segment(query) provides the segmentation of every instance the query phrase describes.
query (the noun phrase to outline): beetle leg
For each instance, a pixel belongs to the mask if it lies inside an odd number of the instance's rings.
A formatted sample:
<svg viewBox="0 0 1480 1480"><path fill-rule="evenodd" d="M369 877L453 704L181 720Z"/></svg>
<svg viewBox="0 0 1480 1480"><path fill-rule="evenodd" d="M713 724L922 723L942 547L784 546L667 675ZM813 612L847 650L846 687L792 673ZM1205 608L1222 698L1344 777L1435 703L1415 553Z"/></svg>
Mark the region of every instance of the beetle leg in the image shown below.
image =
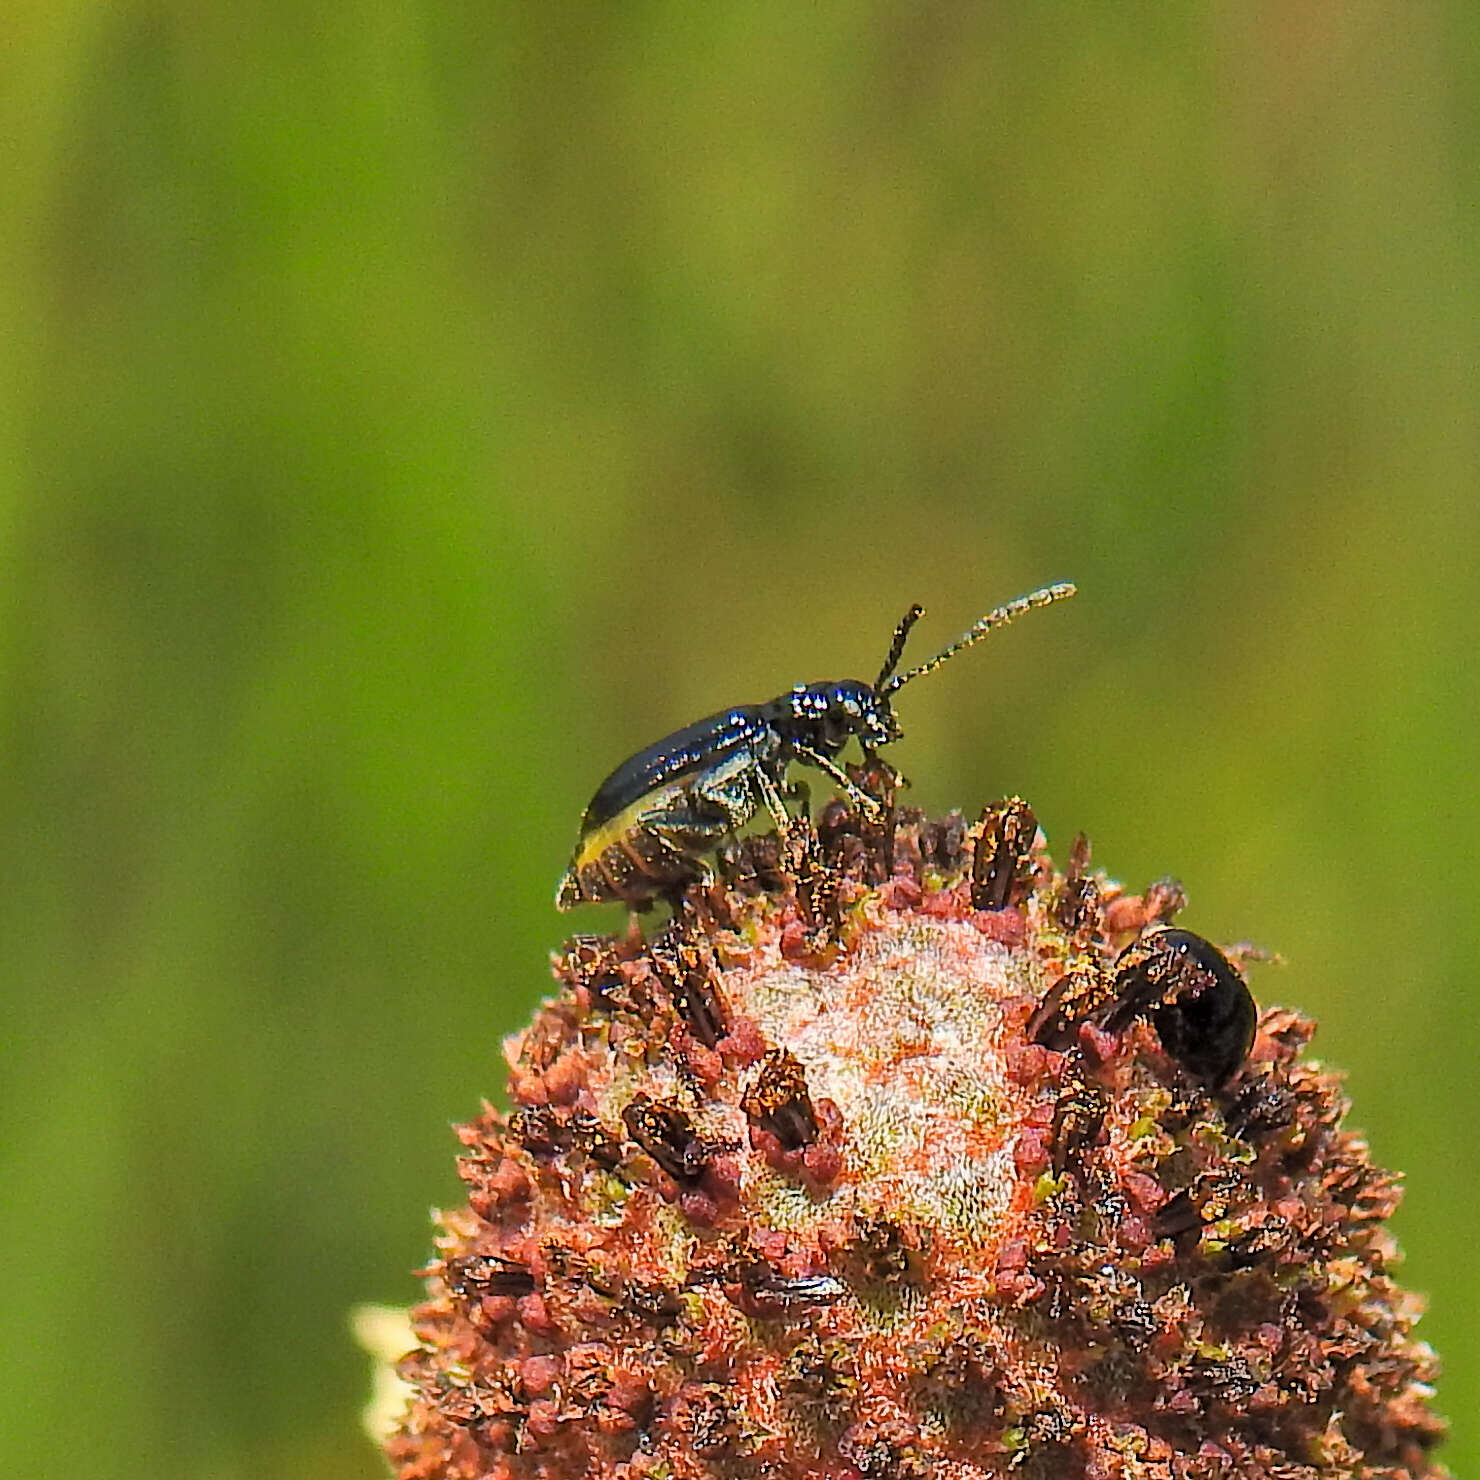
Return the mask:
<svg viewBox="0 0 1480 1480"><path fill-rule="evenodd" d="M794 830L793 820L786 807L781 788L763 766L757 766L753 773L755 789L760 793L761 801L771 814L778 833L784 841L789 841Z"/></svg>
<svg viewBox="0 0 1480 1480"><path fill-rule="evenodd" d="M863 766L860 773L868 783L877 782L878 792L869 792L886 805L891 805L897 791L909 788L911 784L907 777L879 754L877 750L864 747L863 752ZM861 782L865 790L869 790L868 785Z"/></svg>
<svg viewBox="0 0 1480 1480"><path fill-rule="evenodd" d="M707 810L693 808L659 813L645 819L643 830L666 856L674 860L684 860L693 871L701 875L706 887L714 882L713 872L703 860L703 850L714 846L733 825L733 820L720 809Z"/></svg>
<svg viewBox="0 0 1480 1480"><path fill-rule="evenodd" d="M752 773L753 785L772 817L792 870L801 871L805 865L809 847L809 821L793 819L786 807L782 788L764 765L758 765Z"/></svg>
<svg viewBox="0 0 1480 1480"><path fill-rule="evenodd" d="M681 860L697 872L701 886L707 889L714 883L715 874L706 861L670 831L661 817L650 821L645 830L666 856L676 861ZM690 821L679 825L678 832L691 836L692 828Z"/></svg>
<svg viewBox="0 0 1480 1480"><path fill-rule="evenodd" d="M863 790L834 762L819 752L800 744L794 744L793 749L798 759L821 770L832 778L869 820L876 821L883 815L884 809L878 800Z"/></svg>
<svg viewBox="0 0 1480 1480"><path fill-rule="evenodd" d="M784 789L784 796L794 803L799 813L804 816L810 815L810 790L806 783L800 780L795 780Z"/></svg>

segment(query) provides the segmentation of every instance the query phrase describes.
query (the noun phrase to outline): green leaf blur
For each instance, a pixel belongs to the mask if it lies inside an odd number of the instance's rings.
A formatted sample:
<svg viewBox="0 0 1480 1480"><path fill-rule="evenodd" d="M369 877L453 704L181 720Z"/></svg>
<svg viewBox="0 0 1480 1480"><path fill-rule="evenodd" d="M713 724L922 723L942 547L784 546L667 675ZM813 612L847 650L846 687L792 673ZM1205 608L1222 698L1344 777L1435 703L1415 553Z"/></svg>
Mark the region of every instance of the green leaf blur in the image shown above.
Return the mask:
<svg viewBox="0 0 1480 1480"><path fill-rule="evenodd" d="M420 4L13 0L0 20L0 642L5 770L0 796L6 1047L0 1094L0 1452L14 1475L366 1480L382 1470L356 1425L368 1378L345 1327L355 1301L411 1299L431 1202L457 1197L449 1125L501 1084L499 1044L545 989L545 954L571 926L549 904L582 808L605 771L643 742L726 703L764 698L796 680L874 673L900 610L924 600L923 651L1005 597L1065 577L1082 590L902 695L901 764L932 809L1024 793L1061 853L1083 827L1101 864L1135 887L1171 871L1187 883L1194 929L1282 951L1254 990L1314 1012L1380 1159L1409 1173L1404 1279L1433 1297L1424 1332L1446 1356L1455 1469L1480 1461L1475 1249L1477 836L1480 273L1476 272L1480 11L1457 0L1367 0L1357 5Z"/></svg>

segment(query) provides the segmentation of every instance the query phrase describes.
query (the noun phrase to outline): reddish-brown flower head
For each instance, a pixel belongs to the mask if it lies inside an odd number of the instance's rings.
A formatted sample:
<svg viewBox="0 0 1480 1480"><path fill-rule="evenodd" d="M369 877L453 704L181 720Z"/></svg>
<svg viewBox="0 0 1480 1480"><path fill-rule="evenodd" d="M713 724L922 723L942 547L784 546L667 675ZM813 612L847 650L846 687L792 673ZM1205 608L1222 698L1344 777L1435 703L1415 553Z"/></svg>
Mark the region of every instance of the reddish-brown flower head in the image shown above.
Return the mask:
<svg viewBox="0 0 1480 1480"><path fill-rule="evenodd" d="M576 937L556 962L561 991L509 1045L511 1114L486 1113L462 1130L467 1206L444 1214L426 1303L413 1314L420 1345L401 1365L416 1394L389 1451L404 1480L544 1480L816 1476L850 1480L963 1480L1008 1475L1135 1480L1439 1476L1427 1454L1441 1432L1427 1405L1434 1360L1409 1334L1417 1305L1388 1280L1395 1184L1339 1124L1344 1106L1333 1079L1298 1058L1311 1026L1283 1009L1257 1019L1238 970L1198 936L1167 926L1182 897L1169 885L1129 899L1089 872L1082 843L1060 876L1037 845L1031 812L1014 802L969 828L901 812L888 833L859 826L835 804L800 867L781 868L774 838L736 849L721 882L649 937Z"/></svg>

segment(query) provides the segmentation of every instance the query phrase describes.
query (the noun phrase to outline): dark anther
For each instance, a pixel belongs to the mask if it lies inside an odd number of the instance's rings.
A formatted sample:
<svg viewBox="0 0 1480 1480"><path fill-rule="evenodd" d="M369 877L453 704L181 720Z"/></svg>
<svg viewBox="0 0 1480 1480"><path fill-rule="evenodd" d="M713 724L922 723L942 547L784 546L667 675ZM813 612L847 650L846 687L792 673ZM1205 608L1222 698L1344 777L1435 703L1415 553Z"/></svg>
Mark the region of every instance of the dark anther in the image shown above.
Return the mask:
<svg viewBox="0 0 1480 1480"><path fill-rule="evenodd" d="M569 940L564 959L564 969L573 982L586 988L595 1004L609 1009L621 1004L625 979L619 969L619 960L610 937L594 935L576 935Z"/></svg>
<svg viewBox="0 0 1480 1480"><path fill-rule="evenodd" d="M932 1407L946 1407L955 1426L965 1420L999 1411L1002 1374L999 1355L990 1343L970 1331L944 1339L935 1350L923 1352L922 1389Z"/></svg>
<svg viewBox="0 0 1480 1480"><path fill-rule="evenodd" d="M505 1296L518 1297L534 1293L536 1282L530 1270L521 1264L494 1256L474 1255L448 1260L444 1268L443 1279L450 1293L459 1300L468 1301L488 1296Z"/></svg>
<svg viewBox="0 0 1480 1480"><path fill-rule="evenodd" d="M687 1183L698 1180L708 1164L712 1148L698 1134L686 1114L676 1106L653 1101L644 1094L640 1094L624 1108L622 1117L629 1134L662 1170L677 1181Z"/></svg>
<svg viewBox="0 0 1480 1480"><path fill-rule="evenodd" d="M651 957L676 1010L695 1038L706 1047L713 1048L729 1031L727 1006L717 984L697 951L670 926L655 937L650 946Z"/></svg>
<svg viewBox="0 0 1480 1480"><path fill-rule="evenodd" d="M953 810L943 820L927 822L921 829L919 840L920 853L925 864L947 876L959 874L964 863L965 822L960 812Z"/></svg>
<svg viewBox="0 0 1480 1480"><path fill-rule="evenodd" d="M1169 924L1176 914L1187 906L1187 894L1181 882L1173 877L1167 876L1152 883L1145 891L1144 900L1145 913L1148 921L1160 924Z"/></svg>
<svg viewBox="0 0 1480 1480"><path fill-rule="evenodd" d="M868 796L872 798L886 811L894 806L898 792L908 787L908 781L898 770L880 756L875 754L865 758L860 764L846 768L849 776Z"/></svg>
<svg viewBox="0 0 1480 1480"><path fill-rule="evenodd" d="M576 1251L552 1239L544 1241L543 1250L547 1276L582 1285L605 1299L614 1300L620 1291L616 1280L600 1266Z"/></svg>
<svg viewBox="0 0 1480 1480"><path fill-rule="evenodd" d="M594 1116L579 1110L566 1116L549 1106L519 1108L509 1117L509 1133L532 1155L544 1161L571 1150L583 1152L600 1166L612 1171L621 1161L621 1144Z"/></svg>
<svg viewBox="0 0 1480 1480"><path fill-rule="evenodd" d="M1080 1085L1060 1097L1055 1106L1051 1132L1052 1140L1052 1169L1055 1176L1061 1176L1068 1170L1076 1173L1076 1180L1082 1183L1083 1157L1097 1142L1105 1122L1106 1106L1103 1094L1091 1086Z"/></svg>
<svg viewBox="0 0 1480 1480"><path fill-rule="evenodd" d="M1231 1133L1251 1142L1260 1140L1281 1130L1293 1120L1295 1112L1295 1096L1287 1086L1275 1083L1266 1075L1252 1078L1240 1087L1227 1114L1227 1126Z"/></svg>
<svg viewBox="0 0 1480 1480"><path fill-rule="evenodd" d="M1095 916L1099 902L1099 886L1087 872L1090 859L1090 844L1085 834L1078 833L1070 850L1063 888L1055 907L1055 917L1061 929L1071 936L1076 934Z"/></svg>
<svg viewBox="0 0 1480 1480"><path fill-rule="evenodd" d="M858 1215L854 1221L858 1240L855 1255L859 1273L867 1280L879 1283L893 1283L907 1277L910 1272L910 1251L902 1231L896 1223L882 1216Z"/></svg>
<svg viewBox="0 0 1480 1480"><path fill-rule="evenodd" d="M838 1451L865 1480L913 1480L927 1473L927 1465L921 1451L918 1433L904 1421L885 1417L879 1420L863 1420L852 1425L838 1440Z"/></svg>
<svg viewBox="0 0 1480 1480"><path fill-rule="evenodd" d="M547 1106L518 1108L509 1118L509 1133L532 1155L542 1158L552 1157L570 1148L573 1143L570 1130L555 1110Z"/></svg>
<svg viewBox="0 0 1480 1480"><path fill-rule="evenodd" d="M1173 1196L1158 1209L1153 1220L1153 1230L1157 1238L1178 1238L1202 1226L1202 1216L1189 1191L1184 1189Z"/></svg>
<svg viewBox="0 0 1480 1480"><path fill-rule="evenodd" d="M780 1049L769 1052L763 1061L756 1081L743 1097L742 1108L751 1121L775 1137L785 1150L797 1151L815 1142L820 1131L802 1066L788 1050Z"/></svg>
<svg viewBox="0 0 1480 1480"><path fill-rule="evenodd" d="M644 1323L660 1328L670 1325L681 1316L683 1308L677 1293L666 1284L634 1280L628 1284L623 1296L623 1305L631 1314Z"/></svg>
<svg viewBox="0 0 1480 1480"><path fill-rule="evenodd" d="M1240 1199L1243 1180L1238 1170L1230 1165L1220 1168L1208 1168L1197 1175L1190 1189L1190 1194L1197 1206L1204 1223L1217 1222L1228 1217L1235 1201Z"/></svg>
<svg viewBox="0 0 1480 1480"><path fill-rule="evenodd" d="M744 1266L740 1272L740 1286L743 1303L758 1315L772 1315L799 1309L834 1304L847 1293L847 1287L832 1275L823 1274L789 1277L783 1276L767 1263L758 1260Z"/></svg>
<svg viewBox="0 0 1480 1480"><path fill-rule="evenodd" d="M740 857L735 866L734 883L746 893L784 893L790 880L784 849L780 838L772 834L746 836L740 844Z"/></svg>
<svg viewBox="0 0 1480 1480"><path fill-rule="evenodd" d="M1046 1408L1027 1414L1021 1427L1028 1447L1022 1452L1026 1458L1021 1463L1025 1465L1036 1459L1035 1468L1043 1464L1045 1457L1041 1451L1060 1451L1068 1448L1084 1425L1084 1419L1058 1408ZM1050 1473L1063 1473L1064 1467L1061 1462L1052 1466Z"/></svg>
<svg viewBox="0 0 1480 1480"><path fill-rule="evenodd" d="M1138 1016L1149 1015L1167 1052L1210 1087L1218 1088L1242 1066L1252 1044L1258 1012L1246 985L1228 960L1209 942L1186 929L1164 928L1148 932L1124 951L1117 962L1115 999L1103 1010L1101 1027L1119 1033Z"/></svg>
<svg viewBox="0 0 1480 1480"><path fill-rule="evenodd" d="M1025 1034L1030 1042L1058 1051L1067 1047L1072 1038L1069 1021L1063 1007L1074 981L1072 976L1066 975L1059 978L1045 993L1035 1008L1025 1027Z"/></svg>
<svg viewBox="0 0 1480 1480"><path fill-rule="evenodd" d="M890 862L891 871L918 880L922 878L926 867L921 842L921 834L926 825L924 815L913 807L895 809Z"/></svg>
<svg viewBox="0 0 1480 1480"><path fill-rule="evenodd" d="M599 1166L608 1171L615 1170L620 1163L622 1152L620 1139L613 1135L597 1118L582 1111L576 1111L571 1115L567 1125L568 1133L574 1146L582 1151Z"/></svg>
<svg viewBox="0 0 1480 1480"><path fill-rule="evenodd" d="M716 1384L706 1384L701 1386L696 1385L686 1392L682 1420L687 1433L689 1446L696 1455L705 1456L735 1450L742 1445L743 1433L730 1397Z"/></svg>
<svg viewBox="0 0 1480 1480"><path fill-rule="evenodd" d="M1160 1323L1151 1305L1146 1300L1133 1298L1114 1308L1109 1321L1116 1333L1131 1350L1140 1350L1147 1346L1160 1330Z"/></svg>
<svg viewBox="0 0 1480 1480"><path fill-rule="evenodd" d="M1200 1395L1216 1399L1226 1404L1243 1404L1260 1386L1247 1361L1241 1356L1236 1354L1225 1358L1216 1358L1199 1355L1194 1356L1184 1369L1189 1388Z"/></svg>
<svg viewBox="0 0 1480 1480"><path fill-rule="evenodd" d="M490 1385L468 1384L455 1386L448 1384L441 1389L438 1405L441 1413L462 1427L475 1430L482 1425L525 1412L506 1392Z"/></svg>
<svg viewBox="0 0 1480 1480"><path fill-rule="evenodd" d="M1036 818L1027 804L1019 798L1013 798L984 811L972 869L971 900L973 908L989 911L1001 910L1013 902L1013 896L1021 882L1024 864L1031 853L1037 829Z"/></svg>
<svg viewBox="0 0 1480 1480"><path fill-rule="evenodd" d="M792 1350L780 1368L778 1386L785 1396L804 1405L810 1416L814 1414L830 1424L841 1422L851 1411L857 1387L857 1369L854 1349L841 1340L820 1341L809 1333Z"/></svg>
<svg viewBox="0 0 1480 1480"><path fill-rule="evenodd" d="M1227 1242L1224 1252L1224 1260L1227 1267L1234 1270L1252 1267L1262 1263L1273 1263L1271 1257L1280 1253L1292 1242L1291 1230L1285 1220L1273 1217L1264 1223L1237 1234Z"/></svg>

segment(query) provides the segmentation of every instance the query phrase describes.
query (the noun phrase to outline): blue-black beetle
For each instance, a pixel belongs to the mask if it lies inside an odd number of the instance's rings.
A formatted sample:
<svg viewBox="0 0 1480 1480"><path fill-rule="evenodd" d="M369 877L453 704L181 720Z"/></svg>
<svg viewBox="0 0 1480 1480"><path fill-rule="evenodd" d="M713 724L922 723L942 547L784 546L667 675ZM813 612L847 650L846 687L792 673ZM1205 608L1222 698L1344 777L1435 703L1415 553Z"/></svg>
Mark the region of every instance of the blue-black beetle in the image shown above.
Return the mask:
<svg viewBox="0 0 1480 1480"><path fill-rule="evenodd" d="M924 609L913 605L897 625L885 664L873 684L849 679L799 685L769 702L726 709L663 738L625 761L602 783L585 812L573 857L557 891L556 904L564 910L583 902L621 901L638 910L710 874L702 855L739 829L764 805L784 838L792 827L785 801L805 797L805 787L787 782L789 766L799 761L825 772L864 814L877 815L882 806L844 772L835 760L851 737L857 736L866 759L902 735L890 701L895 692L1022 613L1075 594L1071 583L1051 585L1001 606L978 620L962 637L916 668L896 675L908 634Z"/></svg>

